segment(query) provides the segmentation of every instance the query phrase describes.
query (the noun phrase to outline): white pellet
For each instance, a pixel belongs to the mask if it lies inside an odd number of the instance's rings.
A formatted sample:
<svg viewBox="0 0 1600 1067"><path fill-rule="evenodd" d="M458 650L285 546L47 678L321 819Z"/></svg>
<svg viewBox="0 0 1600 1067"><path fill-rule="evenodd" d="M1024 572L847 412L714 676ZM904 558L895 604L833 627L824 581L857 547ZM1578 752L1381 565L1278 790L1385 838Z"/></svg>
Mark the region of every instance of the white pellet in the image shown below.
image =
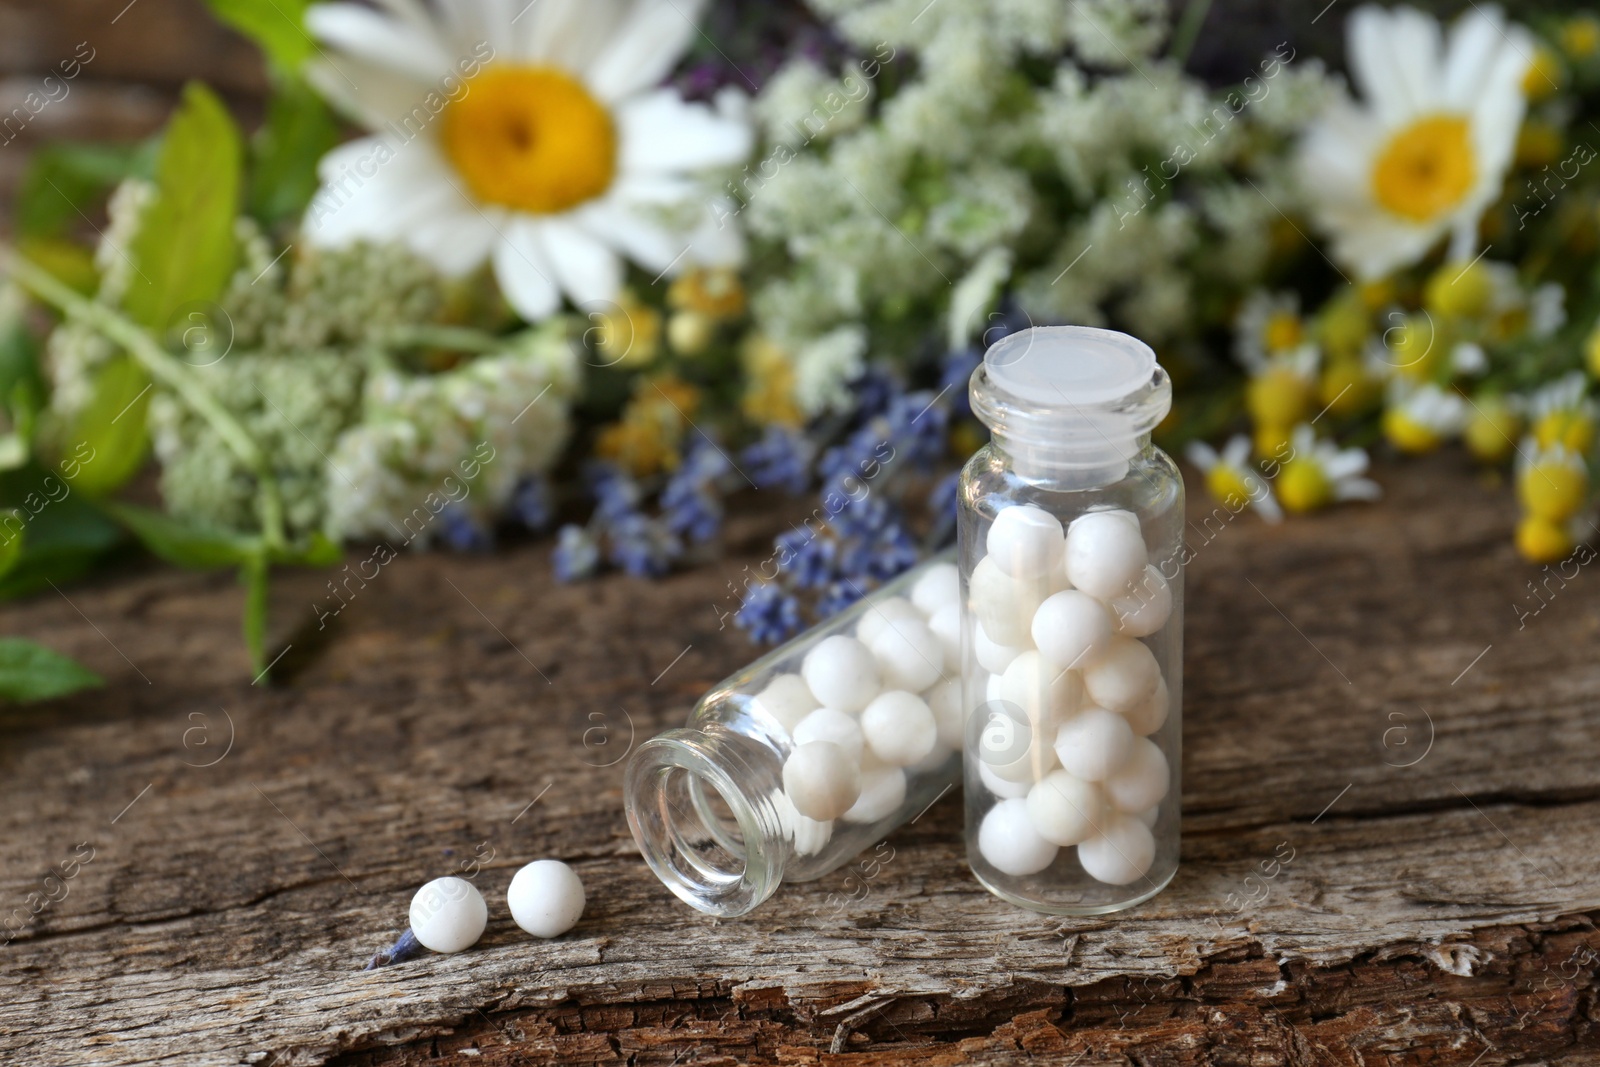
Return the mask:
<svg viewBox="0 0 1600 1067"><path fill-rule="evenodd" d="M526 932L541 938L553 938L570 930L580 919L586 904L585 890L578 876L567 864L557 860L538 860L523 866L514 876L507 890L507 903L515 923Z"/></svg>
<svg viewBox="0 0 1600 1067"><path fill-rule="evenodd" d="M947 605L958 605L960 600L959 570L954 563L940 563L930 566L912 588L911 601L924 615L931 617Z"/></svg>
<svg viewBox="0 0 1600 1067"><path fill-rule="evenodd" d="M1000 777L985 763L979 760L977 764L980 779L992 794L1003 799L1024 798L1029 792L1033 783L1027 781L1013 782Z"/></svg>
<svg viewBox="0 0 1600 1067"><path fill-rule="evenodd" d="M873 755L884 763L899 767L914 764L928 755L934 748L938 735L936 720L927 703L914 693L900 690L886 690L873 700L861 713L860 731Z"/></svg>
<svg viewBox="0 0 1600 1067"><path fill-rule="evenodd" d="M928 618L928 626L938 640L943 654L942 666L947 674L959 675L961 668L961 614L959 601L943 605Z"/></svg>
<svg viewBox="0 0 1600 1067"><path fill-rule="evenodd" d="M443 953L459 952L474 945L483 933L487 920L487 906L480 892L471 882L457 876L447 876L432 880L421 887L413 897L409 910L409 925L418 942L432 951Z"/></svg>
<svg viewBox="0 0 1600 1067"><path fill-rule="evenodd" d="M999 511L986 536L987 554L1005 574L1018 579L1037 579L1049 572L1061 570L1064 547L1064 535L1060 521L1039 507L1032 505L1014 505Z"/></svg>
<svg viewBox="0 0 1600 1067"><path fill-rule="evenodd" d="M1073 521L1066 534L1065 573L1073 586L1107 603L1126 592L1129 583L1141 574L1147 563L1147 552L1136 519L1130 522L1128 513L1090 512Z"/></svg>
<svg viewBox="0 0 1600 1067"><path fill-rule="evenodd" d="M1058 847L1045 839L1033 828L1025 799L1015 798L1000 801L985 815L980 826L978 838L979 851L985 860L1002 873L1019 876L1037 873L1050 865L1057 855Z"/></svg>
<svg viewBox="0 0 1600 1067"><path fill-rule="evenodd" d="M1138 818L1123 813L1108 816L1100 832L1077 846L1079 863L1090 876L1104 883L1115 885L1126 885L1144 877L1154 859L1155 843L1151 830Z"/></svg>
<svg viewBox="0 0 1600 1067"><path fill-rule="evenodd" d="M1172 609L1172 594L1169 584L1154 564L1147 564L1142 575L1134 582L1131 590L1111 601L1111 613L1115 620L1117 632L1134 637L1148 636L1159 631L1170 617Z"/></svg>
<svg viewBox="0 0 1600 1067"><path fill-rule="evenodd" d="M1080 668L1105 649L1112 635L1112 619L1105 606L1084 592L1075 589L1055 593L1041 604L1031 621L1030 632L1034 645L1050 661L1062 668Z"/></svg>
<svg viewBox="0 0 1600 1067"><path fill-rule="evenodd" d="M1097 705L1121 713L1132 711L1151 694L1160 679L1160 670L1152 653L1142 642L1130 637L1114 636L1103 651L1085 666L1082 673L1089 697Z"/></svg>
<svg viewBox="0 0 1600 1067"><path fill-rule="evenodd" d="M1128 813L1137 813L1158 805L1166 794L1170 783L1170 770L1168 760L1159 747L1143 737L1134 740L1130 753L1122 766L1105 778L1102 785L1106 795L1117 810Z"/></svg>
<svg viewBox="0 0 1600 1067"><path fill-rule="evenodd" d="M882 765L862 770L860 795L854 805L841 816L842 821L854 823L872 823L887 818L904 803L907 790L906 773L899 767Z"/></svg>
<svg viewBox="0 0 1600 1067"><path fill-rule="evenodd" d="M815 820L800 814L787 794L780 789L772 794L773 802L781 822L788 832L795 854L802 856L818 854L831 838L833 827L832 820Z"/></svg>
<svg viewBox="0 0 1600 1067"><path fill-rule="evenodd" d="M1083 706L1083 685L1077 673L1057 666L1042 657L1038 651L1030 650L1018 655L1001 676L1000 697L1023 711L1033 729L1048 738L1053 737L1058 726Z"/></svg>
<svg viewBox="0 0 1600 1067"><path fill-rule="evenodd" d="M1031 645L1031 623L1033 615L1044 599L1065 586L1065 574L1061 572L1025 580L1014 578L1002 572L990 556L985 556L975 567L970 580L970 609L996 643L1027 648Z"/></svg>
<svg viewBox="0 0 1600 1067"><path fill-rule="evenodd" d="M1106 801L1099 787L1072 775L1064 769L1056 769L1033 785L1027 795L1028 812L1036 830L1043 838L1059 846L1075 845L1093 835L1104 816Z"/></svg>
<svg viewBox="0 0 1600 1067"><path fill-rule="evenodd" d="M787 673L776 676L752 701L753 709L770 717L791 734L798 723L811 712L821 706L799 674Z"/></svg>
<svg viewBox="0 0 1600 1067"><path fill-rule="evenodd" d="M963 712L962 682L958 675L936 683L922 694L935 718L938 747L953 750L959 749L964 743L965 716Z"/></svg>
<svg viewBox="0 0 1600 1067"><path fill-rule="evenodd" d="M1100 707L1090 707L1069 719L1061 726L1055 738L1054 752L1064 768L1076 777L1092 782L1102 781L1124 764L1133 748L1135 738L1128 724L1120 715Z"/></svg>
<svg viewBox="0 0 1600 1067"><path fill-rule="evenodd" d="M870 649L860 641L837 633L822 640L805 655L801 673L810 691L823 706L853 713L865 707L880 690L881 682L877 663Z"/></svg>
<svg viewBox="0 0 1600 1067"><path fill-rule="evenodd" d="M868 644L877 662L884 690L906 690L917 693L930 686L943 675L944 649L926 622L920 616L913 619L893 618Z"/></svg>
<svg viewBox="0 0 1600 1067"><path fill-rule="evenodd" d="M870 646L873 640L893 621L905 619L922 619L923 615L911 602L901 597L889 597L879 601L874 601L864 611L856 625L855 635L861 642Z"/></svg>
<svg viewBox="0 0 1600 1067"><path fill-rule="evenodd" d="M1171 698L1164 678L1159 678L1155 687L1148 696L1123 713L1135 735L1148 736L1159 731L1168 717Z"/></svg>
<svg viewBox="0 0 1600 1067"><path fill-rule="evenodd" d="M837 745L826 741L815 741L799 745L790 755L783 765L783 780L785 789L797 812L815 820L829 820L839 817L855 803L860 793L860 773L857 762Z"/></svg>
<svg viewBox="0 0 1600 1067"><path fill-rule="evenodd" d="M816 710L806 716L791 733L797 746L817 741L826 741L839 746L853 763L861 759L864 743L860 725L854 717L836 709L824 707Z"/></svg>
<svg viewBox="0 0 1600 1067"><path fill-rule="evenodd" d="M974 627L973 637L975 657L981 667L992 674L1001 674L1024 649L1016 646L1002 645L992 640L986 631L985 626L980 623Z"/></svg>

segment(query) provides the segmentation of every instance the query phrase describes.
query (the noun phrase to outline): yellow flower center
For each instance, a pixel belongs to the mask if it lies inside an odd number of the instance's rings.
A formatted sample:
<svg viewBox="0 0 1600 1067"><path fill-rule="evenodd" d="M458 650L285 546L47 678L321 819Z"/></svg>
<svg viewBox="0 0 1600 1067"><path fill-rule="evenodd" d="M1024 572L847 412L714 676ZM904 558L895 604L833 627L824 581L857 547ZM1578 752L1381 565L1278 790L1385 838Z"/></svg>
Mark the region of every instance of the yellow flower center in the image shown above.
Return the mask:
<svg viewBox="0 0 1600 1067"><path fill-rule="evenodd" d="M1474 409L1463 431L1463 439L1469 451L1477 459L1486 463L1498 463L1512 451L1514 438L1519 429L1518 418L1504 400L1491 397L1482 397L1474 402Z"/></svg>
<svg viewBox="0 0 1600 1067"><path fill-rule="evenodd" d="M1568 519L1581 508L1587 495L1588 483L1586 471L1582 466L1559 462L1540 462L1521 472L1517 487L1519 496L1524 508L1530 515L1555 523Z"/></svg>
<svg viewBox="0 0 1600 1067"><path fill-rule="evenodd" d="M1417 454L1428 452L1438 447L1442 442L1442 438L1436 430L1412 418L1404 409L1396 407L1385 411L1382 418L1382 427L1390 442L1402 452Z"/></svg>
<svg viewBox="0 0 1600 1067"><path fill-rule="evenodd" d="M1476 179L1476 162L1472 149L1468 119L1459 115L1437 114L1422 117L1394 134L1379 154L1373 174L1374 195L1381 206L1392 213L1415 222L1428 222L1456 207L1471 190Z"/></svg>
<svg viewBox="0 0 1600 1067"><path fill-rule="evenodd" d="M1333 486L1323 469L1313 460L1298 457L1284 465L1278 479L1277 490L1279 498L1284 508L1295 513L1304 513L1323 507L1333 501Z"/></svg>
<svg viewBox="0 0 1600 1067"><path fill-rule="evenodd" d="M1285 352L1298 346L1302 341L1304 333L1299 317L1290 312L1280 311L1272 314L1263 326L1263 341L1266 348L1273 353Z"/></svg>
<svg viewBox="0 0 1600 1067"><path fill-rule="evenodd" d="M1219 501L1231 507L1240 506L1252 499L1250 487L1241 471L1218 462L1206 475L1206 484L1211 495Z"/></svg>
<svg viewBox="0 0 1600 1067"><path fill-rule="evenodd" d="M468 80L464 96L445 107L441 120L441 144L447 157L478 199L534 214L559 214L602 194L611 185L616 169L616 132L609 112L574 77L552 67L495 65Z"/></svg>
<svg viewBox="0 0 1600 1067"><path fill-rule="evenodd" d="M1587 453L1593 443L1595 428L1592 418L1583 409L1558 409L1547 413L1539 419L1534 428L1535 438L1541 449L1559 445L1579 455Z"/></svg>
<svg viewBox="0 0 1600 1067"><path fill-rule="evenodd" d="M1526 516L1518 523L1515 533L1515 545L1526 560L1535 563L1552 563L1564 558L1575 546L1570 535L1559 525L1534 516Z"/></svg>
<svg viewBox="0 0 1600 1067"><path fill-rule="evenodd" d="M1249 380L1246 389L1246 405L1255 423L1283 426L1291 426L1302 418L1313 400L1312 385L1304 378L1285 366L1270 366Z"/></svg>

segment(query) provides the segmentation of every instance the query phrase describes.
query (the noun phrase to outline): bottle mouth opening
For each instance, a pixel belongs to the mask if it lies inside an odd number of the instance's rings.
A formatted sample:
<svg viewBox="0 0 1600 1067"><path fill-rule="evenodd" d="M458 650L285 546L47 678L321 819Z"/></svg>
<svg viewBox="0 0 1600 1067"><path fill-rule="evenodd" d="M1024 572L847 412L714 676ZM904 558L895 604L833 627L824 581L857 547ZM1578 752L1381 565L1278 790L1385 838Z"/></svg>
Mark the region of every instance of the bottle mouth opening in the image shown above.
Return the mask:
<svg viewBox="0 0 1600 1067"><path fill-rule="evenodd" d="M775 891L782 871L781 841L733 776L692 742L692 731L670 731L642 745L629 763L626 776L627 814L632 834L652 872L680 899L703 912L721 917L743 916Z"/></svg>

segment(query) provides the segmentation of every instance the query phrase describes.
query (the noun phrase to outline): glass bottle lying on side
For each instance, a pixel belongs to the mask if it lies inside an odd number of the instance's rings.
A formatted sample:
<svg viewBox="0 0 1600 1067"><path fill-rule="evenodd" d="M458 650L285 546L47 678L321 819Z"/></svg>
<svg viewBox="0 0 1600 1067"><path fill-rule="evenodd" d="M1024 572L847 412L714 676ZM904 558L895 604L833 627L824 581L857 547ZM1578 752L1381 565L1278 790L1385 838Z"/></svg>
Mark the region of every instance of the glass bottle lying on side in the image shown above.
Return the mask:
<svg viewBox="0 0 1600 1067"><path fill-rule="evenodd" d="M923 563L826 622L802 634L717 685L698 702L684 728L667 731L638 747L626 769L624 792L629 827L652 870L683 901L708 914L726 917L746 914L770 896L782 882L814 880L838 868L921 811L960 779L962 764L961 602L958 570L948 554Z"/></svg>

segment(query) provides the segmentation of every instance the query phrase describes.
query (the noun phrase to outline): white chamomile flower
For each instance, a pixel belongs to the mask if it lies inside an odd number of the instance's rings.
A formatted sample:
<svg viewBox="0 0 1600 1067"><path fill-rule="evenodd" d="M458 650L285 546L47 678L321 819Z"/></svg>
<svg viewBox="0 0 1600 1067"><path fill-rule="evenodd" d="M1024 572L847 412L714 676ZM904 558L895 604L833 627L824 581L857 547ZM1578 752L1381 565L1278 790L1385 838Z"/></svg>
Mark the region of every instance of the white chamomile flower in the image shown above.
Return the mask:
<svg viewBox="0 0 1600 1067"><path fill-rule="evenodd" d="M1333 235L1332 254L1364 278L1378 278L1418 260L1446 233L1453 234L1453 256L1470 259L1479 218L1499 192L1514 149L1525 105L1521 83L1536 46L1529 33L1507 23L1497 8L1475 6L1444 34L1437 20L1412 8L1359 8L1349 18L1348 50L1350 66L1364 99L1361 107L1342 97L1310 127L1298 160L1311 204L1321 225Z"/></svg>
<svg viewBox="0 0 1600 1067"><path fill-rule="evenodd" d="M1588 380L1582 371L1573 371L1533 391L1526 399L1526 410L1531 434L1542 449L1560 445L1578 453L1587 453L1594 440L1597 419L1600 415L1600 407L1593 398L1587 396Z"/></svg>
<svg viewBox="0 0 1600 1067"><path fill-rule="evenodd" d="M621 290L624 259L652 273L739 263L744 249L731 212L691 176L747 159L753 139L741 97L721 96L717 108L689 102L660 84L693 41L704 0L547 0L524 6L487 0L382 0L382 11L347 2L314 5L306 13L307 26L328 51L307 72L323 93L371 132L325 155L318 170L322 183L306 214L305 233L314 244L339 245L362 240L401 242L448 274L462 274L492 258L497 280L511 305L530 322L556 312L564 294L581 307L612 302Z"/></svg>
<svg viewBox="0 0 1600 1067"><path fill-rule="evenodd" d="M1468 410L1465 400L1456 392L1442 388L1431 382L1415 384L1396 377L1391 382L1382 422L1385 435L1401 452L1420 453L1431 451L1448 439L1460 433L1466 425Z"/></svg>
<svg viewBox="0 0 1600 1067"><path fill-rule="evenodd" d="M1372 501L1381 497L1381 489L1376 482L1364 476L1369 464L1368 454L1360 448L1340 448L1333 441L1317 438L1311 426L1302 423L1292 432L1290 458L1284 461L1276 481L1278 496L1284 508L1297 513L1313 511L1333 503L1356 500Z"/></svg>
<svg viewBox="0 0 1600 1067"><path fill-rule="evenodd" d="M1213 497L1232 509L1234 501L1247 502L1269 523L1281 522L1283 514L1270 485L1250 464L1252 446L1249 438L1241 434L1233 437L1225 444L1220 454L1209 444L1199 441L1191 442L1185 452L1186 458L1201 471L1207 488Z"/></svg>
<svg viewBox="0 0 1600 1067"><path fill-rule="evenodd" d="M1245 298L1235 318L1235 356L1243 367L1254 372L1264 366L1269 357L1285 354L1302 347L1306 340L1306 331L1301 315L1298 295L1292 292L1270 292L1256 289Z"/></svg>

